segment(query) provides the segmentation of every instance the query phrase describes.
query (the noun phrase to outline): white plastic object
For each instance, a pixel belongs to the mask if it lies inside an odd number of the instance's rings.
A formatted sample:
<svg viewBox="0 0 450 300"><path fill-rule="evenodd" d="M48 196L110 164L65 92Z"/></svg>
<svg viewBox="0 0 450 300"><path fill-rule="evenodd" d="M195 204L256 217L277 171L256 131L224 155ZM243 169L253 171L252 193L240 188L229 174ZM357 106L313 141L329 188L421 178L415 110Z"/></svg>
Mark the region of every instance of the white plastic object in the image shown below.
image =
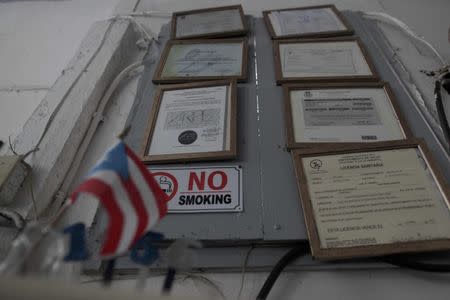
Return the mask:
<svg viewBox="0 0 450 300"><path fill-rule="evenodd" d="M202 248L201 242L195 240L187 239L179 239L172 243L172 244L166 251L166 256L168 267L171 268L182 271L186 271L190 269L194 264L196 258L194 249Z"/></svg>

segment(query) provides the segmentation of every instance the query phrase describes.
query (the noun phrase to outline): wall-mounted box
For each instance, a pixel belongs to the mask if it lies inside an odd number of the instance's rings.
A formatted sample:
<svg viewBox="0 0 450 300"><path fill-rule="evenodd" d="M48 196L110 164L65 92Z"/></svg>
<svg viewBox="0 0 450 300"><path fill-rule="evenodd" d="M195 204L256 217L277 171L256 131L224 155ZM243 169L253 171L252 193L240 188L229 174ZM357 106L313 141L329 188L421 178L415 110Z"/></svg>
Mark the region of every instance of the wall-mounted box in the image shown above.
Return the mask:
<svg viewBox="0 0 450 300"><path fill-rule="evenodd" d="M31 169L29 165L24 162L20 156L0 156L0 205L4 205L8 204L12 202L18 190L25 179L27 175Z"/></svg>

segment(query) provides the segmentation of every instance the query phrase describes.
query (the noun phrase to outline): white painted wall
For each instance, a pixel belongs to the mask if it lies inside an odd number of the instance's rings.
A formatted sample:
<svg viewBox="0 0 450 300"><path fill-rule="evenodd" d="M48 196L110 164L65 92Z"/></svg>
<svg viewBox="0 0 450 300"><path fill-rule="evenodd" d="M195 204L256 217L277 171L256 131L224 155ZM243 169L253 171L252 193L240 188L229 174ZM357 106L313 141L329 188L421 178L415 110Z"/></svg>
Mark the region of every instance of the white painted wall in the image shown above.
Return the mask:
<svg viewBox="0 0 450 300"><path fill-rule="evenodd" d="M7 89L0 93L0 139L19 129L46 91L20 92L6 90L10 87L47 87L51 86L74 53L79 43L92 22L109 16L117 0L73 0L71 1L44 1L0 3L0 86ZM441 299L447 299L450 291L449 277L401 270L362 270L358 271L308 271L284 273L274 288L270 299ZM138 10L150 10L167 12L243 2L245 12L260 15L260 11L264 9L317 4L335 2L340 9L375 11L384 11L405 21L410 27L436 46L443 56L450 60L450 49L447 39L448 23L448 13L450 9L450 1L446 0L423 1L419 0L344 0L337 1L253 0L236 1L177 0L142 0ZM205 275L218 285L227 299L236 299L241 281L241 273L216 273ZM174 293L181 296L198 295L220 299L215 291L201 280L177 280ZM242 299L255 298L268 273L249 273L246 277ZM150 278L145 293L158 294L162 284L162 276ZM96 140L93 148L89 152L87 160L92 161L106 145L105 140ZM158 32L161 24L168 22L168 18L154 18L146 22L154 32ZM134 289L135 280L117 280L113 286L122 289ZM120 93L114 103L120 103L120 97L133 97L133 92ZM120 108L115 109L114 104L111 113L120 114Z"/></svg>
<svg viewBox="0 0 450 300"><path fill-rule="evenodd" d="M449 298L450 287L448 283L450 279L450 275L440 275L402 270L355 270L351 271L309 271L283 272L269 295L268 299L291 300L310 300L314 299L345 300L369 300L392 299L425 300L423 299L443 300ZM242 278L241 273L212 273L203 275L213 282L216 287L199 277L188 277L180 275L175 282L171 296L188 297L203 299L255 299L268 274L264 273L249 273L245 275L244 287L240 298L238 298ZM150 295L159 295L163 282L164 276L149 277L144 293ZM118 280L113 283L112 287L122 291L135 289L135 280ZM97 281L84 284L101 287L101 283Z"/></svg>
<svg viewBox="0 0 450 300"><path fill-rule="evenodd" d="M0 140L6 140L10 134L13 139L45 94L45 88L51 87L71 58L88 29L94 21L108 18L119 0L69 0L67 1L14 1L0 2ZM264 0L234 0L230 1L216 0L141 0L138 11L156 11L168 13L172 11L242 3L246 12L259 15L262 10L276 8L312 5L334 2L341 9L372 11L385 11L403 20L416 32L426 37L446 59L450 61L450 48L447 41L449 22L447 21L450 2L446 0L368 0L284 0L280 1ZM146 21L153 32L159 32L160 26L169 19L155 17ZM25 91L30 88L41 89L37 91Z"/></svg>
<svg viewBox="0 0 450 300"><path fill-rule="evenodd" d="M51 87L75 53L81 41L94 21L108 18L119 0L70 0L68 1L34 1L0 2L0 140L6 140L10 134L14 138L46 93L45 88Z"/></svg>

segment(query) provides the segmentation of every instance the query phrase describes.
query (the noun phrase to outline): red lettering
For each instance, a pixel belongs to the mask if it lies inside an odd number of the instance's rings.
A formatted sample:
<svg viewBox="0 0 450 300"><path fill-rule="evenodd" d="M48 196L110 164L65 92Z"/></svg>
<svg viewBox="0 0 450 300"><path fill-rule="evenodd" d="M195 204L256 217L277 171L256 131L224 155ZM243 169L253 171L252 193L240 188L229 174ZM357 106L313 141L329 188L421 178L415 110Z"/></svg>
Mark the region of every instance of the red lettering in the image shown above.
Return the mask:
<svg viewBox="0 0 450 300"><path fill-rule="evenodd" d="M222 171L213 171L208 177L208 186L213 190L218 190L222 189L226 186L227 182L227 175ZM214 177L218 174L221 178L220 184L216 186L214 182Z"/></svg>
<svg viewBox="0 0 450 300"><path fill-rule="evenodd" d="M205 182L205 172L201 172L200 174L200 178L199 179L196 172L190 172L189 177L188 186L188 190L191 191L194 189L194 182L197 187L198 190L204 190Z"/></svg>

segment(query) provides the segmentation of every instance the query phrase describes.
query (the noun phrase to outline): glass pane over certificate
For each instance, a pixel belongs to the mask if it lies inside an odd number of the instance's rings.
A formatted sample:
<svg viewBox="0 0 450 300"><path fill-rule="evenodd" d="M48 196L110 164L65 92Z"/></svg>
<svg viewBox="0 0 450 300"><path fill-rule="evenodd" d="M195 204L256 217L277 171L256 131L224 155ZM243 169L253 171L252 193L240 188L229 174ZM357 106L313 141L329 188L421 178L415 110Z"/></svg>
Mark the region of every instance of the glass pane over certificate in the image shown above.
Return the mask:
<svg viewBox="0 0 450 300"><path fill-rule="evenodd" d="M271 11L268 16L276 36L295 35L333 31L342 31L348 29L335 13L329 6L324 8L292 10Z"/></svg>
<svg viewBox="0 0 450 300"><path fill-rule="evenodd" d="M204 43L182 44L174 44L170 49L161 74L161 78L168 77L188 77L211 76L240 76L242 72L243 56L243 42L238 43Z"/></svg>
<svg viewBox="0 0 450 300"><path fill-rule="evenodd" d="M231 106L229 86L223 85L207 87L168 90L163 93L161 102L153 134L147 155L160 155L193 153L222 151L230 149L230 125L231 119L227 116Z"/></svg>
<svg viewBox="0 0 450 300"><path fill-rule="evenodd" d="M335 41L331 42L299 43L280 43L279 48L282 77L286 78L293 77L327 77L350 76L368 76L373 74L365 58L359 45L356 41Z"/></svg>
<svg viewBox="0 0 450 300"><path fill-rule="evenodd" d="M406 137L385 88L324 88L322 89L300 90L290 90L290 99L294 140L297 143L320 142L370 142L405 139Z"/></svg>
<svg viewBox="0 0 450 300"><path fill-rule="evenodd" d="M325 155L302 158L302 161L321 249L334 248L433 240L450 238L450 211L445 198L419 148L407 148L405 149L385 150L334 155Z"/></svg>
<svg viewBox="0 0 450 300"><path fill-rule="evenodd" d="M176 21L176 38L216 33L244 30L244 26L242 20L239 8L232 9L208 11L199 13L186 14L178 15Z"/></svg>

